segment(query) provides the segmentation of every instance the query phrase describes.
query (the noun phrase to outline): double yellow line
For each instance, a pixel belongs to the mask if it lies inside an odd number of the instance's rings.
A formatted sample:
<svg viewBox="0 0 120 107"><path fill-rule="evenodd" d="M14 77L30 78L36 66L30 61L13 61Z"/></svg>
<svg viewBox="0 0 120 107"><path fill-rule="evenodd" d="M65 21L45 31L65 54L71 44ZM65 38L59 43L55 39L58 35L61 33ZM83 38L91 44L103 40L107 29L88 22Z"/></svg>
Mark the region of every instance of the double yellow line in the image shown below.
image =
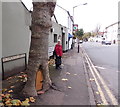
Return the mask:
<svg viewBox="0 0 120 107"><path fill-rule="evenodd" d="M111 101L111 104L114 105L118 105L118 102L114 95L112 94L111 90L110 90L101 76L98 72L94 65L93 64L91 60L85 51L85 50L82 49L82 50L84 54L84 56L88 64L90 71L92 74L96 83L97 87L101 97L101 99L103 103L103 105L109 105L105 97L105 94L104 94L100 85L98 82L98 80L95 75L97 75L97 76L101 82L101 83L105 90Z"/></svg>

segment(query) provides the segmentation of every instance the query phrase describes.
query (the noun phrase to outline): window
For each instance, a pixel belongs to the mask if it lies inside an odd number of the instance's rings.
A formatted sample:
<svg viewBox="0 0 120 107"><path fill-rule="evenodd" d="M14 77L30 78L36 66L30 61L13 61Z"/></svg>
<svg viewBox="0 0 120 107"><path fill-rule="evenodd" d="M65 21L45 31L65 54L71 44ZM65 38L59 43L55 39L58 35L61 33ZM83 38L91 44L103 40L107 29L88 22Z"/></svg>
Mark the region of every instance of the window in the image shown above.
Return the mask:
<svg viewBox="0 0 120 107"><path fill-rule="evenodd" d="M57 34L54 34L54 43L58 42L57 41Z"/></svg>

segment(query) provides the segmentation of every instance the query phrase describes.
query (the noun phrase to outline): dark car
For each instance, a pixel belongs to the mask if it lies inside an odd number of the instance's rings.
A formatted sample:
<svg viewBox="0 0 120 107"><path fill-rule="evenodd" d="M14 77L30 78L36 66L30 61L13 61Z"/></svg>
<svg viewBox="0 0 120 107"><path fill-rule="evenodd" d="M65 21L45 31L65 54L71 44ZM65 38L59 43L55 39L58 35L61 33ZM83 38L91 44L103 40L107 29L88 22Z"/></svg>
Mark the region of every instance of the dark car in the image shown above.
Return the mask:
<svg viewBox="0 0 120 107"><path fill-rule="evenodd" d="M105 40L104 41L103 39L102 44L108 45L111 45L111 41Z"/></svg>
<svg viewBox="0 0 120 107"><path fill-rule="evenodd" d="M111 41L105 41L106 46L107 45L111 45Z"/></svg>

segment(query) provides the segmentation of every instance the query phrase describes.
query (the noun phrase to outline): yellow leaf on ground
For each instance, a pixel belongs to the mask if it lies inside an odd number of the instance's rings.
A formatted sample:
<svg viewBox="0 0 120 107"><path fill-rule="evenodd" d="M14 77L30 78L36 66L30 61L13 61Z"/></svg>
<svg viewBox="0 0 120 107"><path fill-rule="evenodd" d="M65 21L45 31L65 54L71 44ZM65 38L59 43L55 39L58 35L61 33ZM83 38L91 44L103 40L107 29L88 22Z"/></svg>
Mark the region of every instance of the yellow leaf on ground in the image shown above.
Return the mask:
<svg viewBox="0 0 120 107"><path fill-rule="evenodd" d="M29 104L30 106L29 101L25 101L27 100L23 101L22 101L21 105L24 106L29 106Z"/></svg>
<svg viewBox="0 0 120 107"><path fill-rule="evenodd" d="M0 103L0 106L4 106L4 104L2 103Z"/></svg>
<svg viewBox="0 0 120 107"><path fill-rule="evenodd" d="M73 87L68 86L68 89L71 89Z"/></svg>
<svg viewBox="0 0 120 107"><path fill-rule="evenodd" d="M8 98L12 95L9 94L6 94L5 97Z"/></svg>
<svg viewBox="0 0 120 107"><path fill-rule="evenodd" d="M16 86L10 86L10 88L14 88Z"/></svg>
<svg viewBox="0 0 120 107"><path fill-rule="evenodd" d="M10 93L14 91L12 90L7 91Z"/></svg>
<svg viewBox="0 0 120 107"><path fill-rule="evenodd" d="M66 74L70 75L69 71L68 73L67 71Z"/></svg>
<svg viewBox="0 0 120 107"><path fill-rule="evenodd" d="M29 102L30 101L29 98L27 98L24 100Z"/></svg>
<svg viewBox="0 0 120 107"><path fill-rule="evenodd" d="M96 94L101 94L98 92L96 92Z"/></svg>
<svg viewBox="0 0 120 107"><path fill-rule="evenodd" d="M12 78L14 77L10 77L5 80L13 79Z"/></svg>
<svg viewBox="0 0 120 107"><path fill-rule="evenodd" d="M33 102L34 104L35 100L33 97L31 97L29 98L30 102Z"/></svg>
<svg viewBox="0 0 120 107"><path fill-rule="evenodd" d="M63 77L62 81L68 81L68 79L64 78Z"/></svg>
<svg viewBox="0 0 120 107"><path fill-rule="evenodd" d="M7 89L2 89L2 93L3 92L7 91Z"/></svg>
<svg viewBox="0 0 120 107"><path fill-rule="evenodd" d="M18 76L18 78L22 78L22 76Z"/></svg>
<svg viewBox="0 0 120 107"><path fill-rule="evenodd" d="M91 78L90 77L90 81L95 81L95 79Z"/></svg>
<svg viewBox="0 0 120 107"><path fill-rule="evenodd" d="M5 95L4 94L0 94L0 96L4 97Z"/></svg>
<svg viewBox="0 0 120 107"><path fill-rule="evenodd" d="M7 100L5 103L6 105L11 104L12 105L10 100Z"/></svg>

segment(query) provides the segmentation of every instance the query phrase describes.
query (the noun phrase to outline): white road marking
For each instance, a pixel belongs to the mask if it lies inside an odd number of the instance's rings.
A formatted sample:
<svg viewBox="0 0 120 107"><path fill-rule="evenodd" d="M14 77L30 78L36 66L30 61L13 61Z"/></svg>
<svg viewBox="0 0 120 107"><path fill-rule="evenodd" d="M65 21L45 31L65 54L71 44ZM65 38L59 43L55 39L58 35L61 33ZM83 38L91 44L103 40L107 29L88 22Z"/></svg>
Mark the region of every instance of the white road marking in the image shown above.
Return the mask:
<svg viewBox="0 0 120 107"><path fill-rule="evenodd" d="M97 66L93 66L100 69L105 69L107 68Z"/></svg>
<svg viewBox="0 0 120 107"><path fill-rule="evenodd" d="M101 88L98 82L98 80L97 80L95 75L91 67L87 58L85 57L88 64L91 72L97 85L98 89L99 92L104 105L108 105L107 101L106 101L104 93L103 93Z"/></svg>
<svg viewBox="0 0 120 107"><path fill-rule="evenodd" d="M118 105L118 104L117 100L108 87L105 82L96 69L92 62L87 54L86 55L88 59L92 65L93 68L95 72L102 84L107 93L113 104L114 105Z"/></svg>

